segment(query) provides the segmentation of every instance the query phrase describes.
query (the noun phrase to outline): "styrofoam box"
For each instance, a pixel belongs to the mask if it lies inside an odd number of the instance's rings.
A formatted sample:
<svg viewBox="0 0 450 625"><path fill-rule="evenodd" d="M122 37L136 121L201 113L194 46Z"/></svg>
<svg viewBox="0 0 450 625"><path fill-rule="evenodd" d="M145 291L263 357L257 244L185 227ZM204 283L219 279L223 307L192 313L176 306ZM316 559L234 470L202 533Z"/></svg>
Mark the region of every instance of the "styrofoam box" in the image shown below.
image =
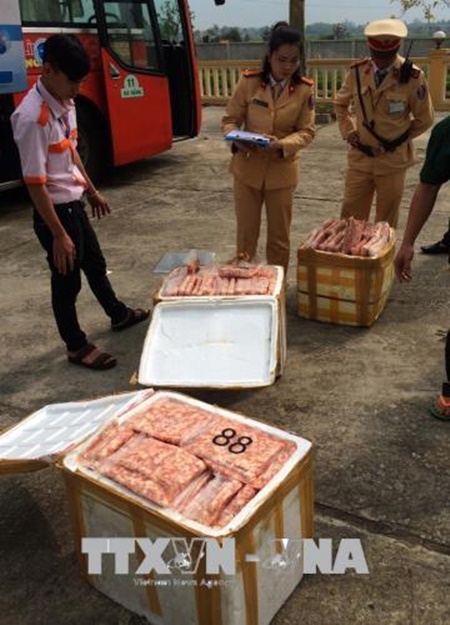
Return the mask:
<svg viewBox="0 0 450 625"><path fill-rule="evenodd" d="M302 559L295 559L284 567L278 554L274 557L274 540L311 538L313 531L313 494L311 442L268 425L176 393L143 391L123 397L113 396L92 402L75 402L46 407L0 436L0 474L36 469L59 457L58 466L62 471L66 483L70 514L75 534L75 543L82 573L90 583L107 596L156 625L267 625L301 580L303 573ZM80 465L78 457L93 437L75 443L75 433L83 421L95 423L93 429L115 417L122 422L159 399L171 397L219 416L235 420L237 433L240 425L247 424L295 444L297 449L276 476L222 529L213 529L190 520L175 511L159 507ZM135 572L145 556L138 550L129 557L129 574L115 574L111 557L104 557L101 575L88 574L86 555L81 554L81 538L117 538L158 538L191 539L205 537L218 539L234 538L236 550L236 569L233 575L205 573L205 558L200 558L198 568L193 572L161 576L153 571L143 579ZM55 433L61 436L63 423L72 434L65 438L59 450L55 448ZM41 441L36 449L37 438Z"/></svg>
<svg viewBox="0 0 450 625"><path fill-rule="evenodd" d="M154 297L155 308L142 353L138 376L139 382L146 386L195 387L222 388L256 387L270 385L284 370L286 358L286 311L283 267L273 266L277 277L272 295L252 296L209 296L185 297L164 295L164 286L174 273L168 277Z"/></svg>

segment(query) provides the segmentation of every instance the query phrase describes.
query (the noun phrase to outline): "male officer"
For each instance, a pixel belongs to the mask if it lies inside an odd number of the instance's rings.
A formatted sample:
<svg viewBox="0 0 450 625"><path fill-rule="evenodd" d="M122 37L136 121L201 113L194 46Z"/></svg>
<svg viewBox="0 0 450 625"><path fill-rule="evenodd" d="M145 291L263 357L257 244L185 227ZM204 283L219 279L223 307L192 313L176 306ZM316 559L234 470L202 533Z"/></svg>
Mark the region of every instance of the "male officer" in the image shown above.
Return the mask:
<svg viewBox="0 0 450 625"><path fill-rule="evenodd" d="M399 19L386 19L372 22L365 29L370 56L353 64L348 71L343 84L336 96L334 105L340 132L348 144L348 163L341 217L355 217L366 221L369 217L373 197L376 192L376 221L384 220L396 227L404 186L406 170L414 162L414 152L411 140L424 132L433 122L433 110L428 88L423 72L398 54L401 41L407 34L407 26ZM353 105L355 112L353 116L351 111Z"/></svg>

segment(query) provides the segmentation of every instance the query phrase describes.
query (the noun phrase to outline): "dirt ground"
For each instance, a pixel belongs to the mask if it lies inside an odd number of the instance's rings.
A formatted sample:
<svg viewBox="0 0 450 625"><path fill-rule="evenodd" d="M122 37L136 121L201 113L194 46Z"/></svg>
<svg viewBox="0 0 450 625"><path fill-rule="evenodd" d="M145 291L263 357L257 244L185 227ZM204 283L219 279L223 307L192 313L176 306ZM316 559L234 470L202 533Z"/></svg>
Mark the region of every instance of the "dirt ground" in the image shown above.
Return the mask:
<svg viewBox="0 0 450 625"><path fill-rule="evenodd" d="M346 151L335 124L320 127L315 142L302 155L302 181L296 193L287 302L288 348L286 373L272 386L260 390L196 392L195 397L266 421L312 440L315 446L315 524L317 537L361 539L370 575L307 575L274 619L273 625L339 625L343 624L438 625L450 624L450 424L430 419L426 409L439 392L444 373L442 333L448 328L450 269L446 258L416 255L413 281L407 285L395 284L384 313L371 329L327 325L302 319L296 315L295 250L303 236L324 219L339 214ZM117 293L131 305L149 305L160 278L151 271L164 252L195 248L215 251L219 260L229 259L234 253L234 225L231 179L227 171L229 153L218 131L221 108L205 108L202 134L195 140L178 144L167 154L115 170L101 185L113 208L112 216L96 225ZM118 367L108 372L90 372L68 365L55 329L49 303L49 281L45 260L31 229L29 205L21 194L13 193L0 198L2 358L1 363L0 429L12 426L31 412L51 403L88 398L131 389L130 378L137 367L146 330L143 324L118 335L110 333L107 321L85 285L80 298L79 315L90 338L119 357ZM1 625L136 625L144 621L97 592L79 575L63 482L58 468L50 467L34 473L0 477L0 621ZM450 191L443 188L432 216L418 243L435 241L446 229ZM410 170L401 213L399 237L403 227L421 163ZM416 141L419 157L423 156L428 134Z"/></svg>

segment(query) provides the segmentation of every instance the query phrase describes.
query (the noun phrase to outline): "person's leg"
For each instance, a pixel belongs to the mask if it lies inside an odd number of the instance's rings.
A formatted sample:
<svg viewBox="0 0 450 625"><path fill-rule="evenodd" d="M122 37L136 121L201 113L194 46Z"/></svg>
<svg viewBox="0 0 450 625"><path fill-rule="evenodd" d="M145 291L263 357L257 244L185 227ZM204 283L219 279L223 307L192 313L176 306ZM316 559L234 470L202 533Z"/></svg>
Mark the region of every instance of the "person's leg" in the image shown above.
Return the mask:
<svg viewBox="0 0 450 625"><path fill-rule="evenodd" d="M401 171L387 175L375 176L376 200L376 221L387 221L391 227L396 228L398 223L399 211L404 189L406 170Z"/></svg>
<svg viewBox="0 0 450 625"><path fill-rule="evenodd" d="M369 219L371 207L375 189L375 185L372 173L368 172L364 172L348 168L345 181L344 197L341 209L341 218L348 218L352 216L357 219L366 221Z"/></svg>
<svg viewBox="0 0 450 625"><path fill-rule="evenodd" d="M34 216L34 229L37 237L47 254L47 261L51 271L51 299L54 316L60 336L65 343L68 351L76 351L87 345L87 339L79 324L75 305L77 296L81 288L80 268L76 260L74 270L65 275L58 273L53 262L53 236L39 215L35 211ZM59 218L75 245L78 253L79 238L73 219L73 215L68 212L59 211Z"/></svg>
<svg viewBox="0 0 450 625"><path fill-rule="evenodd" d="M290 230L292 218L292 209L295 186L265 191L264 197L265 201L267 218L267 234L266 255L268 264L283 266L286 276L289 264L290 248Z"/></svg>
<svg viewBox="0 0 450 625"><path fill-rule="evenodd" d="M77 221L82 234L81 238L79 263L81 268L86 276L89 285L96 298L113 324L117 323L126 318L128 310L125 304L118 299L108 278L106 261L101 249L95 232L91 225L88 217L81 202L76 204L75 212Z"/></svg>
<svg viewBox="0 0 450 625"><path fill-rule="evenodd" d="M450 421L450 330L449 330L446 337L445 352L445 365L447 381L443 382L441 395L438 398L429 409L430 414L435 418L446 421Z"/></svg>
<svg viewBox="0 0 450 625"><path fill-rule="evenodd" d="M234 189L235 211L237 223L237 255L247 255L249 260L253 259L256 255L261 223L261 214L263 199L263 194L262 190L250 187L235 178L234 181Z"/></svg>
<svg viewBox="0 0 450 625"><path fill-rule="evenodd" d="M66 345L69 361L75 364L96 369L108 369L116 365L116 359L87 342L86 335L79 325L76 308L76 299L81 287L81 276L78 255L81 245L81 235L72 209L68 206L60 206L55 209L64 228L74 242L77 252L74 269L69 273L65 275L60 274L56 269L53 262L53 236L37 212L34 210L34 229L38 239L47 254L47 259L51 272L51 296L53 312L60 336Z"/></svg>

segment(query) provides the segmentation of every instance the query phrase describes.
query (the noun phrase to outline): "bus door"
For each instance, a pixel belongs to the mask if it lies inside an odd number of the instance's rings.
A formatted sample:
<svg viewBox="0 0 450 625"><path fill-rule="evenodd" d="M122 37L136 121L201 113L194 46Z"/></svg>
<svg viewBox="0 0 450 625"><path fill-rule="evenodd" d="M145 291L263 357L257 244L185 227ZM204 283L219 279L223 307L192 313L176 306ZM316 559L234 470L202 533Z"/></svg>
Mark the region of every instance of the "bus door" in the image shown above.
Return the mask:
<svg viewBox="0 0 450 625"><path fill-rule="evenodd" d="M201 100L198 79L198 74L189 7L186 0L154 0L156 13L162 46L165 72L168 78L170 91L173 132L175 137L189 137L196 136L200 130L201 114Z"/></svg>
<svg viewBox="0 0 450 625"><path fill-rule="evenodd" d="M152 2L145 0L127 0L123 1L95 0L97 25L101 44L101 53L113 153L113 160L115 165L123 164L158 153L170 148L173 139L169 82L164 72L164 62L162 54L156 15Z"/></svg>

